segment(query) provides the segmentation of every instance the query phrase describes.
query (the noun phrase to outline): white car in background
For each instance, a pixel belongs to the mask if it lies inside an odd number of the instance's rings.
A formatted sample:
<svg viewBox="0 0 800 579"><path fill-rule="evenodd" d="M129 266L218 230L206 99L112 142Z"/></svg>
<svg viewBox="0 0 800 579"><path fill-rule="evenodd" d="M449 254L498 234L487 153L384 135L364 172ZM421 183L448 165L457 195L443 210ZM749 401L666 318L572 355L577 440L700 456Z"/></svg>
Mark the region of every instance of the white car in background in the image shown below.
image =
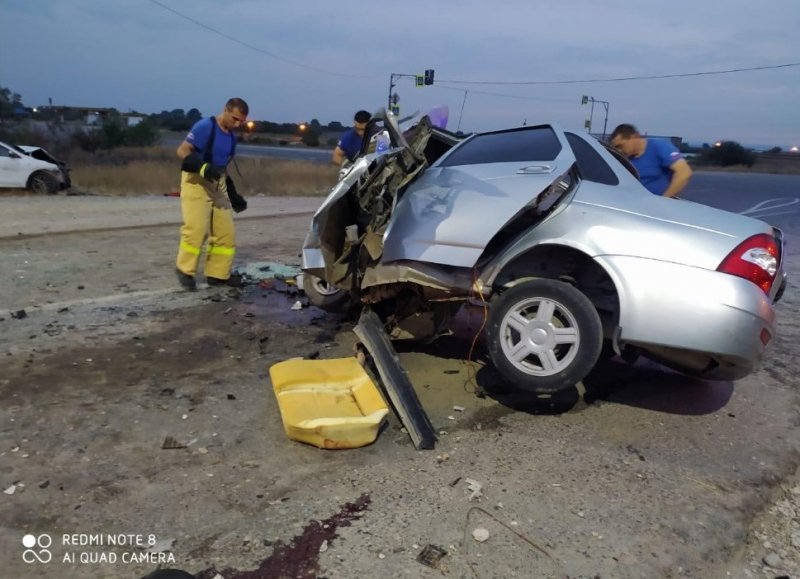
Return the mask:
<svg viewBox="0 0 800 579"><path fill-rule="evenodd" d="M25 188L37 193L53 194L68 186L69 180L66 170L54 163L35 158L23 149L5 143L0 141L0 187L7 188Z"/></svg>

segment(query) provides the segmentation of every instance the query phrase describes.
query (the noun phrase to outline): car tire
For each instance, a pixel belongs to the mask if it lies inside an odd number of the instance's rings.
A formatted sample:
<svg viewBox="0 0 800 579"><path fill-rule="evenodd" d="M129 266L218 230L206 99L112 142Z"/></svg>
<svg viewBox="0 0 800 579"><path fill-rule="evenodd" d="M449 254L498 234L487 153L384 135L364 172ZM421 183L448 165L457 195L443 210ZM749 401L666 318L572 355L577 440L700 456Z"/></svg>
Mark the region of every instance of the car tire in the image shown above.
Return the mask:
<svg viewBox="0 0 800 579"><path fill-rule="evenodd" d="M52 175L43 171L37 171L31 175L28 181L28 189L35 193L39 193L54 194L58 192L59 186L58 180Z"/></svg>
<svg viewBox="0 0 800 579"><path fill-rule="evenodd" d="M339 312L343 310L348 300L348 293L345 291L329 284L320 278L306 273L303 276L302 287L312 305L329 312Z"/></svg>
<svg viewBox="0 0 800 579"><path fill-rule="evenodd" d="M550 394L573 387L587 375L599 358L603 340L601 320L594 306L584 294L567 283L548 279L538 279L519 284L495 296L492 301L487 330L487 345L491 359L500 374L521 389L539 394Z"/></svg>

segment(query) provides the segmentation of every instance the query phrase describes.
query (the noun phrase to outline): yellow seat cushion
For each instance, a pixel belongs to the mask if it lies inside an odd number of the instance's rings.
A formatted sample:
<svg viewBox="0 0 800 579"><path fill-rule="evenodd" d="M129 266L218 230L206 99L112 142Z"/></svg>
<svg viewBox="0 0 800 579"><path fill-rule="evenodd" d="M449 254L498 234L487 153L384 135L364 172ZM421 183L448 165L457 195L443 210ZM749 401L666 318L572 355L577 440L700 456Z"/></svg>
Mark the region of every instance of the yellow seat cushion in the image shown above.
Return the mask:
<svg viewBox="0 0 800 579"><path fill-rule="evenodd" d="M270 376L287 436L291 439L330 449L356 448L370 444L376 439L381 425L388 413L388 408L376 386L355 358L343 358L328 360L311 360L293 359L278 363L270 367Z"/></svg>

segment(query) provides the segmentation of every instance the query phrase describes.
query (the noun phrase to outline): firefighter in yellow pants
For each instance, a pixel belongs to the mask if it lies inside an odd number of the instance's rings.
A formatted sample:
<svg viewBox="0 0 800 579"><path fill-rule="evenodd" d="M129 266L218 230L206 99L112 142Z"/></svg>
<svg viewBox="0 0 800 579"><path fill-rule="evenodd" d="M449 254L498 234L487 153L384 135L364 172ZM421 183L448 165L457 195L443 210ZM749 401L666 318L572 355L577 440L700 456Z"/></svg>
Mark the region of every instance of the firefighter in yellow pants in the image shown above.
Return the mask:
<svg viewBox="0 0 800 579"><path fill-rule="evenodd" d="M241 99L235 98L227 102L221 114L198 121L178 148L177 153L182 160L181 187L181 206L183 222L180 232L181 237L176 264L177 279L185 289L196 290L195 277L204 242L208 239L204 271L208 285L227 285L238 287L242 285L241 277L231 274L235 250L235 234L232 211L240 212L247 208L247 201L237 193L233 181L225 172L228 165L235 155L236 139L232 131L244 123L249 112L247 104Z"/></svg>
<svg viewBox="0 0 800 579"><path fill-rule="evenodd" d="M225 186L224 176L219 182L206 184L200 175L183 171L181 177L181 206L183 222L180 232L181 237L177 261L177 269L193 278L196 273L203 244L208 233L208 241L204 271L206 276L214 279L225 280L229 279L235 252L235 232L231 207L227 195L219 185ZM218 191L209 191L213 187Z"/></svg>

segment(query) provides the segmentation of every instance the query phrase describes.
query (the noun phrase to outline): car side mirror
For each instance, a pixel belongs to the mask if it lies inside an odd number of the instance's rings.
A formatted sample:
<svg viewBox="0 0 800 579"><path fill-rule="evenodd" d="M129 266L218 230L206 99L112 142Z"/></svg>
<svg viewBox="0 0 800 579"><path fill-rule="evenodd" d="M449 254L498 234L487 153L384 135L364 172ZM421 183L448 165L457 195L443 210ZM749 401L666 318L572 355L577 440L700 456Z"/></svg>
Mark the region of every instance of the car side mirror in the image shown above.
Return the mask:
<svg viewBox="0 0 800 579"><path fill-rule="evenodd" d="M14 152L9 152L9 157L13 159L18 159L22 157L18 154Z"/></svg>

